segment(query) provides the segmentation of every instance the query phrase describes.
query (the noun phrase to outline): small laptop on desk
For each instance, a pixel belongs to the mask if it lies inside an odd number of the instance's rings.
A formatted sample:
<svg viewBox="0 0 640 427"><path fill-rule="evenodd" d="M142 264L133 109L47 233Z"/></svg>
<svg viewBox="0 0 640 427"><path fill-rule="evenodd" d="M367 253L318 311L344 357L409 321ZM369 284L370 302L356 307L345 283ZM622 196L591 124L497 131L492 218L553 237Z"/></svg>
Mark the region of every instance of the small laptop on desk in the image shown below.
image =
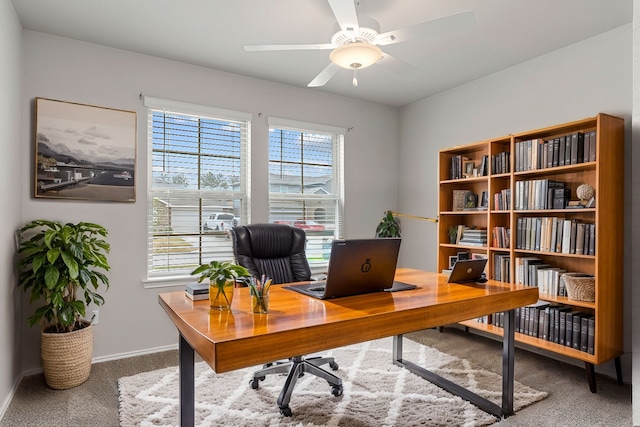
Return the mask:
<svg viewBox="0 0 640 427"><path fill-rule="evenodd" d="M454 265L448 280L448 283L466 283L475 282L482 283L487 281L487 280L484 274L484 270L488 259L472 259L470 260L458 260Z"/></svg>
<svg viewBox="0 0 640 427"><path fill-rule="evenodd" d="M376 238L368 239L333 240L326 280L300 284L286 285L285 288L319 299L328 299L384 291L395 291L413 289L417 286L394 281L395 272L401 240L397 238Z"/></svg>

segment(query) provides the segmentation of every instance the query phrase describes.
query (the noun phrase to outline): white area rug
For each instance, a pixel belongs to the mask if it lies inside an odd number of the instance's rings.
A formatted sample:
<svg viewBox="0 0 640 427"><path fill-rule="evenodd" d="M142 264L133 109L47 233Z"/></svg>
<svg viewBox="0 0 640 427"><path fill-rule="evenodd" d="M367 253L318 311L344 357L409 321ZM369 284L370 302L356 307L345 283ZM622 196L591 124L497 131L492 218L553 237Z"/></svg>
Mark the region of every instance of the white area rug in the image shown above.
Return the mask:
<svg viewBox="0 0 640 427"><path fill-rule="evenodd" d="M269 375L256 391L249 384L254 368L217 375L203 361L196 364L195 418L197 426L298 426L302 427L325 426L487 426L498 420L472 404L452 395L418 376L392 364L392 337L340 348L321 353L334 356L340 367L336 374L343 380L344 394L334 398L327 382L307 373L297 381L290 404L293 417L282 417L276 402L285 379L283 375ZM178 367L171 367L119 379L121 426L179 426ZM501 379L499 375L489 372L466 361L405 339L403 357L455 382L500 405L501 401ZM515 386L514 411L542 399L547 395L516 382Z"/></svg>

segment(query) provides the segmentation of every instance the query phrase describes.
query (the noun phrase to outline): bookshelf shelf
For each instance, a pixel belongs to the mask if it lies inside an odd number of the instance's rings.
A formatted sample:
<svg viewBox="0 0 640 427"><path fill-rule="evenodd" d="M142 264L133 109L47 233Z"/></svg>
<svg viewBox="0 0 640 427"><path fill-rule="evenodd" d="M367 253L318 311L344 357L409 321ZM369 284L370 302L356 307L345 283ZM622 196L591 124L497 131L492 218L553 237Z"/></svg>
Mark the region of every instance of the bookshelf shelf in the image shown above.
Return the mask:
<svg viewBox="0 0 640 427"><path fill-rule="evenodd" d="M443 150L439 152L439 195L438 270L449 269L449 259L463 250L471 255L488 257L487 275L491 279L540 287L541 304L549 303L554 315L560 316L565 311L578 318L592 321L593 348L584 351L566 346L534 334L516 333L516 341L586 362L591 390L595 391L592 366L614 360L619 374L619 358L623 351L623 327L622 310L623 288L623 207L624 119L604 114L593 117ZM595 302L574 301L568 298L560 280L562 272L578 272L595 276ZM486 246L470 246L449 243L448 229L454 226L487 230L488 241ZM488 210L474 211L453 211L454 191L473 191L479 200L483 192L489 197ZM595 207L572 207L578 200L576 189L583 184L590 184L595 191ZM493 334L502 335L502 327L471 319L461 324ZM469 164L487 166L480 176L462 177L459 170ZM533 309L532 320L536 318L544 306Z"/></svg>

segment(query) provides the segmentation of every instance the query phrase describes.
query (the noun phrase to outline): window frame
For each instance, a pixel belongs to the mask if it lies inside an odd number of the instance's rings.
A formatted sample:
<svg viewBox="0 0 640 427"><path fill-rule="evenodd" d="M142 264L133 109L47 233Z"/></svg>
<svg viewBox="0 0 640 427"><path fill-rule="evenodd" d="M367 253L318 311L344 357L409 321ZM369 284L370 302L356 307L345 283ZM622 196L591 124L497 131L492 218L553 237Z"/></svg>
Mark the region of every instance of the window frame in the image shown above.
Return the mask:
<svg viewBox="0 0 640 427"><path fill-rule="evenodd" d="M249 113L145 96L143 104L147 109L147 142L148 146L147 173L147 251L146 278L143 282L144 287L148 288L168 286L194 280L190 273L190 266L171 273L170 268L160 271L153 271L153 260L154 254L153 239L159 235L154 229L154 200L157 196L174 194L177 199L191 197L198 202L197 210L198 218L198 224L197 231L189 234L193 237L197 237L199 243L197 253L198 264L206 256L205 249L211 247L216 247L214 242L209 246L203 246L203 240L207 235L202 226L204 222L204 216L208 217L211 212L203 211L203 201L212 200L239 200L241 219L243 223L251 223L251 122L254 114ZM240 184L238 190L208 189L201 188L180 190L171 190L154 188L154 152L153 117L155 111L165 115L188 116L200 119L219 121L229 121L239 124L241 137L239 158L240 164ZM202 160L199 152L197 153L198 163ZM198 138L198 147L203 142ZM164 235L171 236L172 232L168 232ZM176 233L181 236L187 233ZM230 256L234 254L231 249ZM228 245L227 241L224 246Z"/></svg>
<svg viewBox="0 0 640 427"><path fill-rule="evenodd" d="M317 133L332 136L332 192L327 194L272 192L270 165L272 161L270 146L268 150L269 174L269 221L273 222L272 202L300 202L321 203L328 200L334 205L333 220L333 233L322 237L322 242L315 242L313 232L307 232L307 255L313 274L325 272L328 264L331 242L335 239L342 239L344 235L344 144L346 129L339 127L274 117L268 117L269 131L269 146L271 142L271 134L273 129L279 129L303 133ZM310 259L309 252L321 252L323 260L318 262ZM308 220L313 218L304 218Z"/></svg>

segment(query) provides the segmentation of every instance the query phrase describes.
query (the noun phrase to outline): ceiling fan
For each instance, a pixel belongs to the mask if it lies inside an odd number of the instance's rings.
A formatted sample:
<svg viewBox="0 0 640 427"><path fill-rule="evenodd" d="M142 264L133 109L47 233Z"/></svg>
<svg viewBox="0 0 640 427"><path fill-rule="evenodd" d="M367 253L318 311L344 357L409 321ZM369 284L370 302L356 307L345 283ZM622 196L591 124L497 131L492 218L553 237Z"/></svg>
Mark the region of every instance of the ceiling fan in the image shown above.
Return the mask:
<svg viewBox="0 0 640 427"><path fill-rule="evenodd" d="M380 46L403 42L415 38L426 37L459 31L475 25L475 17L472 11L464 11L396 30L380 33L378 23L369 17L357 17L354 0L328 0L330 6L341 29L333 35L330 43L320 44L251 45L244 45L245 51L324 50L331 50L330 57L331 63L314 78L307 86L312 87L322 86L328 82L341 67L354 71L353 85L357 87L357 80L356 71L377 64L385 67L412 80L420 76L421 71L405 62L395 58L381 50Z"/></svg>

